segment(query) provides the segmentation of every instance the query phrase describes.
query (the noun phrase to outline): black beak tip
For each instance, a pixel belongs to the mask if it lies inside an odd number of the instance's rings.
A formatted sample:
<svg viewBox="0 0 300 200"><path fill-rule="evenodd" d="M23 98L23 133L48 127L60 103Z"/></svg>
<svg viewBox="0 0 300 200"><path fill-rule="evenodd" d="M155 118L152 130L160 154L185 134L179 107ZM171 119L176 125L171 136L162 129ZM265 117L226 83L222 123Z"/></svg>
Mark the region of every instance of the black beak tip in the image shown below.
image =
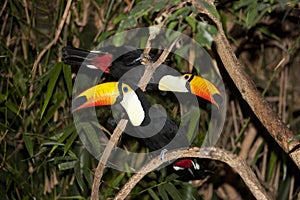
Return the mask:
<svg viewBox="0 0 300 200"><path fill-rule="evenodd" d="M86 96L80 96L76 98L75 98L72 103L72 107L71 109L72 113L74 112L81 106L85 103L87 102L87 100Z"/></svg>
<svg viewBox="0 0 300 200"><path fill-rule="evenodd" d="M218 94L214 94L212 97L219 107L222 105L223 101L223 100L222 96Z"/></svg>

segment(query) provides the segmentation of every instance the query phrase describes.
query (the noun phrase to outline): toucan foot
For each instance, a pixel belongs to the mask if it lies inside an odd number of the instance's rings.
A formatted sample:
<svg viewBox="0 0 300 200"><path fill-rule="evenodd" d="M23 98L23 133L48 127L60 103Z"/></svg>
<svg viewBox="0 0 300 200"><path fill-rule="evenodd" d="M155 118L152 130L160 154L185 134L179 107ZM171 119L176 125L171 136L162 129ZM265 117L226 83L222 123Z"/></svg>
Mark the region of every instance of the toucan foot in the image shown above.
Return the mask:
<svg viewBox="0 0 300 200"><path fill-rule="evenodd" d="M167 149L163 149L160 154L160 159L164 162L165 162L165 158L164 160L165 154L168 150Z"/></svg>

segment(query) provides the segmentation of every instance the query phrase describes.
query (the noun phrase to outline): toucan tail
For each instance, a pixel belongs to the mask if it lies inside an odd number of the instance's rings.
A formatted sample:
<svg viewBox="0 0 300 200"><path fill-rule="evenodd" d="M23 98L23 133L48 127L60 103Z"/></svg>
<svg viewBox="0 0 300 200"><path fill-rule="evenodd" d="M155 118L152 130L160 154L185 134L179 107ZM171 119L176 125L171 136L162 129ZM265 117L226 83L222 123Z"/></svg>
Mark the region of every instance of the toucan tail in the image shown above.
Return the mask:
<svg viewBox="0 0 300 200"><path fill-rule="evenodd" d="M83 61L87 58L90 53L90 51L85 50L77 48L70 46L66 46L62 48L62 61L67 64L74 65L81 65Z"/></svg>
<svg viewBox="0 0 300 200"><path fill-rule="evenodd" d="M105 72L105 73L109 73L109 67L111 64L113 55L106 52L98 51L89 51L82 49L77 48L70 46L66 46L62 48L62 60L65 64L74 65L81 65L84 63L85 66L92 69L99 69Z"/></svg>

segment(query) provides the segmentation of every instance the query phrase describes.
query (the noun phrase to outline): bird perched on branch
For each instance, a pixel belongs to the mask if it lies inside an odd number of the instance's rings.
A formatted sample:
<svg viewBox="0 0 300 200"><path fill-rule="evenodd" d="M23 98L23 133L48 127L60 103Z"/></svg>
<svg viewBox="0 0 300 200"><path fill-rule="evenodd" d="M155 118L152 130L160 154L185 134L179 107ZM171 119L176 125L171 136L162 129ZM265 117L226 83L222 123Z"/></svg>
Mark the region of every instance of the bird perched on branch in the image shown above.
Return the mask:
<svg viewBox="0 0 300 200"><path fill-rule="evenodd" d="M87 89L76 96L73 102L72 108L73 112L89 107L96 106L103 106L115 104L120 104L123 108L132 126L129 130L133 130L143 144L148 147L150 151L163 150L170 142L173 149L177 148L188 147L190 143L187 138L187 134L179 129L177 123L168 116L163 114L159 109L152 109L153 115L150 115L150 108L153 108L142 91L136 86L140 78L138 75L142 75L145 69L142 63L142 50L129 47L109 47L103 48L98 51L88 51L68 46L63 48L63 61L68 64L83 65L92 69L98 69L110 75L116 79L122 79L118 82L109 82L100 84ZM180 93L190 93L206 100L219 108L221 94L217 88L209 81L201 77L189 73L183 74L170 72L162 67L156 70L152 82L156 89L163 91L168 91ZM199 175L203 176L203 172L196 160L186 158L175 161L172 166L174 170L184 174L189 174L193 180ZM136 67L140 68L127 76L125 74ZM149 56L154 61L156 58ZM124 55L120 53L127 51ZM157 133L152 136L152 132Z"/></svg>

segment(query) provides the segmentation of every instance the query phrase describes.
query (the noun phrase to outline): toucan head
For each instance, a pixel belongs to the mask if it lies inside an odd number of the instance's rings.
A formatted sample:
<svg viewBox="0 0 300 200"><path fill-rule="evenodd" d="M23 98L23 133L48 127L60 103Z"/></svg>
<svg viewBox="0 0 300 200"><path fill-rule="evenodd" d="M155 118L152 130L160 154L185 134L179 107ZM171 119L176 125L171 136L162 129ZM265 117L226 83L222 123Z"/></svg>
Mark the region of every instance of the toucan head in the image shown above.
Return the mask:
<svg viewBox="0 0 300 200"><path fill-rule="evenodd" d="M132 125L137 126L141 125L145 117L145 113L139 98L133 89L128 85L124 83L120 82L106 82L108 83L103 83L92 87L84 91L74 98L72 104L72 112L85 108L89 107L98 106L106 106L115 104L119 103L125 110Z"/></svg>
<svg viewBox="0 0 300 200"><path fill-rule="evenodd" d="M207 80L199 76L187 73L186 74L180 75L179 76L167 75L163 76L159 81L158 86L159 90L164 91L178 92L183 93L187 93L189 92L210 102L219 108L220 104L220 100L221 94L214 84Z"/></svg>

